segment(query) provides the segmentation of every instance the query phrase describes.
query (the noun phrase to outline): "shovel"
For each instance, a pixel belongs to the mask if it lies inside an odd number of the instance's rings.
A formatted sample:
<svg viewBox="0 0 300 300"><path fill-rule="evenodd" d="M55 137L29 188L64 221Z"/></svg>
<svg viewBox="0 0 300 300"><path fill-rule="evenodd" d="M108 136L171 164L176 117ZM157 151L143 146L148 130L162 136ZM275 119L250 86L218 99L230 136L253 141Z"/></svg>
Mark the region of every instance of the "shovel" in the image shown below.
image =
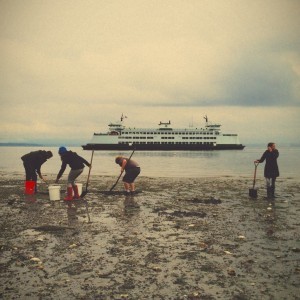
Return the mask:
<svg viewBox="0 0 300 300"><path fill-rule="evenodd" d="M257 198L257 189L255 188L256 176L257 167L259 163L254 163L255 167L254 173L253 186L253 187L249 189L249 196L253 198Z"/></svg>
<svg viewBox="0 0 300 300"><path fill-rule="evenodd" d="M110 192L114 189L118 182L123 173L122 171L118 178L114 185L113 185L109 191ZM131 158L135 151L135 149L134 149L129 158L127 162L128 164L128 162Z"/></svg>
<svg viewBox="0 0 300 300"><path fill-rule="evenodd" d="M80 197L82 198L85 197L88 192L88 188L90 175L91 171L93 158L94 152L94 151L93 149L90 163L89 173L88 171L88 176L86 184L86 188L85 191L83 191Z"/></svg>

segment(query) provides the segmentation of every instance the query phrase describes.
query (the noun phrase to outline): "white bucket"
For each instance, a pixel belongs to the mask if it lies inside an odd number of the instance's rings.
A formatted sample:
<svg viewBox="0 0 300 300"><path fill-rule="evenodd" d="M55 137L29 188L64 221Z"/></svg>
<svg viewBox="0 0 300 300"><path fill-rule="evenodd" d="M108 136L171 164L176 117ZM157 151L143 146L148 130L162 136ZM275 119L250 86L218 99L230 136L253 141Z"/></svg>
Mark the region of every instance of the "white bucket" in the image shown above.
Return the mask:
<svg viewBox="0 0 300 300"><path fill-rule="evenodd" d="M76 183L76 184L78 188L78 193L80 197L82 193L82 189L83 185L82 183Z"/></svg>
<svg viewBox="0 0 300 300"><path fill-rule="evenodd" d="M48 190L49 188L49 194L50 200L60 200L60 192L61 186L59 185L49 185Z"/></svg>

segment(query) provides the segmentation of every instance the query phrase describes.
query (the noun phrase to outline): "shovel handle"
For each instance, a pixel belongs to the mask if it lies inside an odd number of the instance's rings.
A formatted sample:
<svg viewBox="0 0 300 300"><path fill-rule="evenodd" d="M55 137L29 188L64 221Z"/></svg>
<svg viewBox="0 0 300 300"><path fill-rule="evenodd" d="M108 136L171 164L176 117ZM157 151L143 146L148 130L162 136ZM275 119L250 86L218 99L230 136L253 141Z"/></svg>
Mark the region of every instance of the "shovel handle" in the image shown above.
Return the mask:
<svg viewBox="0 0 300 300"><path fill-rule="evenodd" d="M253 188L254 190L256 180L256 176L257 168L259 164L259 163L254 162L255 167L254 172Z"/></svg>
<svg viewBox="0 0 300 300"><path fill-rule="evenodd" d="M86 192L88 188L90 175L91 171L93 158L94 152L94 150L92 150L92 154L91 157L89 170L86 184Z"/></svg>

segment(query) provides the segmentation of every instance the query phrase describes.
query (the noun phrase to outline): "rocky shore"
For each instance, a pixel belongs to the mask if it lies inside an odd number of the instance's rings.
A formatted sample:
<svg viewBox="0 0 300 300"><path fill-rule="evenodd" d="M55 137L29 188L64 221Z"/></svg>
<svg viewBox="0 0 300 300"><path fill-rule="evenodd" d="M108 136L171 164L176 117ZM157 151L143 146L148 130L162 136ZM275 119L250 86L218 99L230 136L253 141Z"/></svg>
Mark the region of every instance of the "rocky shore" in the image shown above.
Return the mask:
<svg viewBox="0 0 300 300"><path fill-rule="evenodd" d="M22 176L1 174L0 183L1 190L0 205L0 298L5 299L299 299L300 265L300 182L294 178L279 179L277 183L276 199L265 199L264 181L258 180L258 199L249 198L248 193L252 183L250 178L194 178L188 179L139 177L137 181L138 194L131 196L123 196L121 181L113 193L107 193L117 178L102 176L92 177L85 199L66 204L63 200L50 202L46 185L39 184L39 192L33 196L24 196Z"/></svg>

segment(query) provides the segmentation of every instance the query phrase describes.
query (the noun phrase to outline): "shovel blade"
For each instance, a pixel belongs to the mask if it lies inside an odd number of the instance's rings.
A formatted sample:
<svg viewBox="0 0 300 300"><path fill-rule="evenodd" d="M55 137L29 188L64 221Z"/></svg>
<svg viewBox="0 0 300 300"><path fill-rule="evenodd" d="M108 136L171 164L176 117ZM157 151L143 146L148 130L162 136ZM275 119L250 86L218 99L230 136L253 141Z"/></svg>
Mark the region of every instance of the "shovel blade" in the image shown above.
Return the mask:
<svg viewBox="0 0 300 300"><path fill-rule="evenodd" d="M80 198L81 198L85 197L88 192L86 189L85 192L84 190L80 196Z"/></svg>
<svg viewBox="0 0 300 300"><path fill-rule="evenodd" d="M249 190L249 196L252 198L257 198L257 189L253 188L252 188L250 189Z"/></svg>

